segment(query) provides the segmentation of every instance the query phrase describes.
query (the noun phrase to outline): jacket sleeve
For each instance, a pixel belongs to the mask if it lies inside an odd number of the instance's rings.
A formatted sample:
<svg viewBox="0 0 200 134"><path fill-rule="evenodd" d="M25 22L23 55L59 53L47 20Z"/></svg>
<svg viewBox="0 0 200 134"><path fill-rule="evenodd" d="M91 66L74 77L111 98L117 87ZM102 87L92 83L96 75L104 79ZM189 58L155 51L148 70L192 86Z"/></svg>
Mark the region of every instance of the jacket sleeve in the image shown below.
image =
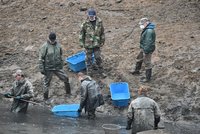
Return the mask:
<svg viewBox="0 0 200 134"><path fill-rule="evenodd" d="M154 114L155 118L159 118L161 116L161 112L159 107L157 103L155 101L154 104Z"/></svg>
<svg viewBox="0 0 200 134"><path fill-rule="evenodd" d="M44 64L45 60L46 51L47 47L46 44L42 44L44 45L39 49L39 69L41 72L45 70Z"/></svg>
<svg viewBox="0 0 200 134"><path fill-rule="evenodd" d="M60 47L60 53L62 65L62 69L64 64L63 55L63 50L61 46Z"/></svg>
<svg viewBox="0 0 200 134"><path fill-rule="evenodd" d="M84 47L85 45L85 36L86 32L85 27L85 23L82 23L79 37L80 47Z"/></svg>
<svg viewBox="0 0 200 134"><path fill-rule="evenodd" d="M81 109L85 106L87 97L87 87L85 87L81 86L81 96L80 105L80 109Z"/></svg>
<svg viewBox="0 0 200 134"><path fill-rule="evenodd" d="M103 23L101 21L101 31L100 40L101 46L103 46L105 42L105 36Z"/></svg>
<svg viewBox="0 0 200 134"><path fill-rule="evenodd" d="M147 54L152 53L155 49L155 32L153 30L147 29L145 36L144 34L145 38L144 36L142 43L143 43L143 49L145 54Z"/></svg>
<svg viewBox="0 0 200 134"><path fill-rule="evenodd" d="M32 82L26 81L26 86L24 87L28 89L25 90L27 90L26 94L21 95L21 97L23 97L25 99L29 99L33 97L33 87L31 83Z"/></svg>
<svg viewBox="0 0 200 134"><path fill-rule="evenodd" d="M132 119L133 121L134 117L134 108L132 107L132 103L129 105L127 117L128 119Z"/></svg>
<svg viewBox="0 0 200 134"><path fill-rule="evenodd" d="M132 123L134 119L134 108L132 106L132 102L129 106L128 110L127 119L127 124L126 128L128 131L131 127Z"/></svg>

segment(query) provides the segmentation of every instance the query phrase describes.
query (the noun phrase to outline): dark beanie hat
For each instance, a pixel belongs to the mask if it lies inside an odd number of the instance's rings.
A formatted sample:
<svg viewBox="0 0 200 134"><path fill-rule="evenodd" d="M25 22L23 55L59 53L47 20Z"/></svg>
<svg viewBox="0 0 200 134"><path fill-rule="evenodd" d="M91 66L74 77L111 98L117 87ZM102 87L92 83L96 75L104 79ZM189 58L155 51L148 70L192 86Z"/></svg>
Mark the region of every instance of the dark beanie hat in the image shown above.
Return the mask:
<svg viewBox="0 0 200 134"><path fill-rule="evenodd" d="M56 40L56 34L53 32L52 31L49 35L49 39L52 41Z"/></svg>

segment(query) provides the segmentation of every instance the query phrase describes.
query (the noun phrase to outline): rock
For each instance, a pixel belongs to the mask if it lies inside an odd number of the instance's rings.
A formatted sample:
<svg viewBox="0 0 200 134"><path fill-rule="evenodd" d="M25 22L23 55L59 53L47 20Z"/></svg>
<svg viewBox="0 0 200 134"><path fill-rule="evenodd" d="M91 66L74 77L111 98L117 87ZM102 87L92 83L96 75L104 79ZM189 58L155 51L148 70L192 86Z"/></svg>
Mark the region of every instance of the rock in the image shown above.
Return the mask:
<svg viewBox="0 0 200 134"><path fill-rule="evenodd" d="M80 7L79 10L82 11L86 11L87 9L87 7Z"/></svg>
<svg viewBox="0 0 200 134"><path fill-rule="evenodd" d="M74 6L76 4L72 2L69 2L68 5L70 7Z"/></svg>
<svg viewBox="0 0 200 134"><path fill-rule="evenodd" d="M116 0L115 3L121 3L123 1L121 0Z"/></svg>

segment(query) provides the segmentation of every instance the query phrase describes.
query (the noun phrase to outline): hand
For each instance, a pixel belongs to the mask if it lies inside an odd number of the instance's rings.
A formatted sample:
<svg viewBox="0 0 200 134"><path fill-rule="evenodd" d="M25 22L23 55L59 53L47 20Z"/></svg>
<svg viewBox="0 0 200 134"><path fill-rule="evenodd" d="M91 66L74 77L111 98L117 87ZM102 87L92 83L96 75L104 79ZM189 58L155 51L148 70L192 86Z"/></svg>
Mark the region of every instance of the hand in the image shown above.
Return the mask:
<svg viewBox="0 0 200 134"><path fill-rule="evenodd" d="M40 70L41 74L46 75L46 74L45 70L41 70L41 72Z"/></svg>
<svg viewBox="0 0 200 134"><path fill-rule="evenodd" d="M78 112L79 113L83 112L82 111L79 107Z"/></svg>
<svg viewBox="0 0 200 134"><path fill-rule="evenodd" d="M130 130L131 128L130 124L129 126L128 124L126 127L126 130Z"/></svg>
<svg viewBox="0 0 200 134"><path fill-rule="evenodd" d="M11 94L10 93L6 93L3 95L7 98L11 98Z"/></svg>
<svg viewBox="0 0 200 134"><path fill-rule="evenodd" d="M19 99L23 99L24 98L20 96L16 96L15 98L21 100Z"/></svg>

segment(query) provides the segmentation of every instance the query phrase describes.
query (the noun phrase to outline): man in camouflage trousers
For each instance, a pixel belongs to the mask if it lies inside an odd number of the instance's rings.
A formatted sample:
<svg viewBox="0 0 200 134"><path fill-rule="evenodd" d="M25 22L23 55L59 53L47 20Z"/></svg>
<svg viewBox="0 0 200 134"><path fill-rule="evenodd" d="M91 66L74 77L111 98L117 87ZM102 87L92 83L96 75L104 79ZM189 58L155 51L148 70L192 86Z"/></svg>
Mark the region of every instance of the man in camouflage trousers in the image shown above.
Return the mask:
<svg viewBox="0 0 200 134"><path fill-rule="evenodd" d="M56 41L56 34L52 32L51 32L47 41L41 47L39 53L39 67L40 71L44 76L44 84L43 82L44 90L43 88L44 94L44 100L46 100L48 99L49 89L50 84L53 74L60 78L59 79L63 81L65 85L65 88L66 94L71 94L71 90L68 77L64 71L63 69L62 48L60 44Z"/></svg>
<svg viewBox="0 0 200 134"><path fill-rule="evenodd" d="M149 130L158 129L158 123L160 122L160 118L161 114L158 104L152 99L148 97L147 96L148 87L142 86L141 86L138 91L138 97L130 103L128 110L127 119L127 125L126 129L128 130L132 128L132 134L136 134L138 132Z"/></svg>
<svg viewBox="0 0 200 134"><path fill-rule="evenodd" d="M93 69L97 69L100 71L102 70L102 66L101 65L102 61L101 56L101 52L100 47L102 47L104 45L105 39L104 29L102 20L98 17L96 16L96 12L93 8L89 8L87 12L87 19L86 21L82 23L81 28L79 39L81 48L82 47L85 48L86 52L86 64L89 75L92 75L92 71ZM97 68L95 68L95 66L93 63L92 57L93 53L96 61Z"/></svg>
<svg viewBox="0 0 200 134"><path fill-rule="evenodd" d="M13 98L13 102L11 108L11 112L13 112L18 113L18 112L22 113L26 113L28 106L29 103L25 101L31 99L33 96L33 87L30 81L26 79L23 72L21 71L23 70L17 70L15 74L14 73L15 80L13 84L13 86L10 91L9 93L5 93L4 96L8 98Z"/></svg>

